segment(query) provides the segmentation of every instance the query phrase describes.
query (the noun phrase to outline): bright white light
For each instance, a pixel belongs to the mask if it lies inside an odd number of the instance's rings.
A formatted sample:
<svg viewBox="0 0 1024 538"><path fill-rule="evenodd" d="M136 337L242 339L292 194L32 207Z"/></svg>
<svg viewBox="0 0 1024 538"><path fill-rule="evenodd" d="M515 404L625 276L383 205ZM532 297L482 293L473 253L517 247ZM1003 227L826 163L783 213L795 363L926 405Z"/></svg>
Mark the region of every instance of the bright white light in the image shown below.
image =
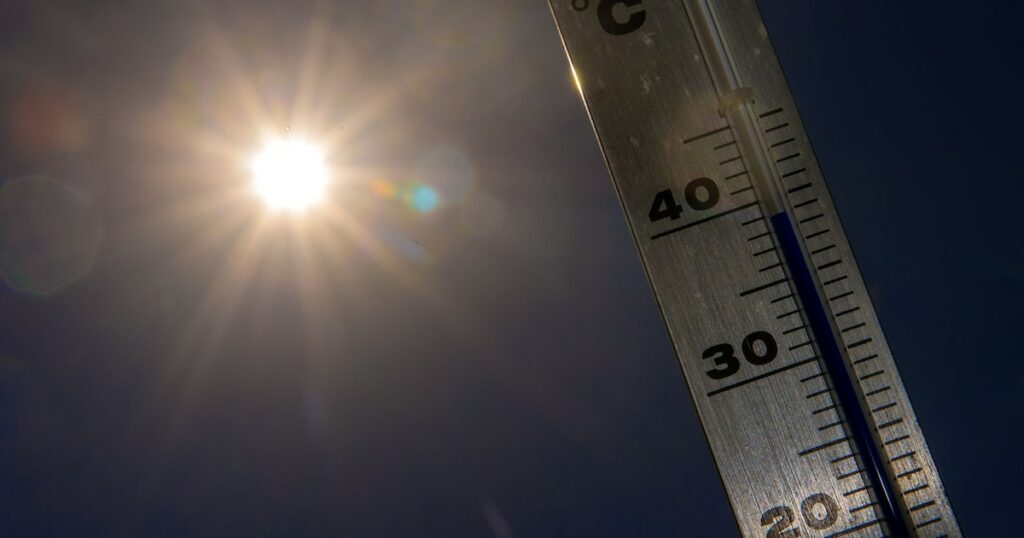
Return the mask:
<svg viewBox="0 0 1024 538"><path fill-rule="evenodd" d="M329 175L322 151L315 146L305 141L293 139L283 139L270 142L251 162L255 190L270 208L284 211L299 212L315 204L323 198L328 184Z"/></svg>

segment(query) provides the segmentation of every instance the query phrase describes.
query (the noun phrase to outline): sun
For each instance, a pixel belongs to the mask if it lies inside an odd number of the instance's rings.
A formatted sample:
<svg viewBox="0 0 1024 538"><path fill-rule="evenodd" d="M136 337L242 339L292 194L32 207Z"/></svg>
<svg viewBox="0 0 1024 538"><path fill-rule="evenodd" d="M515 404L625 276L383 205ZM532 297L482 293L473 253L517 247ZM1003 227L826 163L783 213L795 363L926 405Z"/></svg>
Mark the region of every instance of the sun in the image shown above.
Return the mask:
<svg viewBox="0 0 1024 538"><path fill-rule="evenodd" d="M255 191L268 207L274 210L299 213L320 202L325 196L330 176L323 152L319 147L304 140L289 138L270 141L251 161L251 167L253 186Z"/></svg>

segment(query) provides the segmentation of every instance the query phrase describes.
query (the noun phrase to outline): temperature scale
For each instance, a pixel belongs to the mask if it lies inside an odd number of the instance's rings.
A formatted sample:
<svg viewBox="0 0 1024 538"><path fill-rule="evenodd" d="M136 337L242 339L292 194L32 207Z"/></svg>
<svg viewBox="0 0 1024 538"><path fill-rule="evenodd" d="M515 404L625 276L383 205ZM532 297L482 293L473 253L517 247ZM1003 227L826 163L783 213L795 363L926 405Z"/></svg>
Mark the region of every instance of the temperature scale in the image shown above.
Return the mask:
<svg viewBox="0 0 1024 538"><path fill-rule="evenodd" d="M772 538L912 536L960 536L960 530L906 393L754 0L549 0L595 130L695 404L742 535Z"/></svg>

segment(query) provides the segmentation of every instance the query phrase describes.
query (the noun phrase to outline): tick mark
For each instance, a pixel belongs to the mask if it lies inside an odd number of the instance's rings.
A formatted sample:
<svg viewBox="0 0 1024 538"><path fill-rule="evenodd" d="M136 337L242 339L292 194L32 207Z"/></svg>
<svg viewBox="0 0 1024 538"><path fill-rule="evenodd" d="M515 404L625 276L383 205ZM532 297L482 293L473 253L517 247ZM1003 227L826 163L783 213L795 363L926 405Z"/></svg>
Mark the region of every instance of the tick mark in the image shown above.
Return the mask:
<svg viewBox="0 0 1024 538"><path fill-rule="evenodd" d="M740 160L742 157L739 155L736 156L725 160L720 162L719 165L725 165Z"/></svg>
<svg viewBox="0 0 1024 538"><path fill-rule="evenodd" d="M840 331L841 333L845 333L866 326L866 322L862 322L845 328Z"/></svg>
<svg viewBox="0 0 1024 538"><path fill-rule="evenodd" d="M740 292L739 296L743 297L757 292L765 290L783 283L788 281L784 278L750 289L742 292Z"/></svg>
<svg viewBox="0 0 1024 538"><path fill-rule="evenodd" d="M857 365L878 358L878 354L873 354L856 360L852 362L852 364Z"/></svg>
<svg viewBox="0 0 1024 538"><path fill-rule="evenodd" d="M776 375L801 366L817 361L817 357L811 357L776 369L718 389L708 392L707 396L712 396L723 393L742 386Z"/></svg>
<svg viewBox="0 0 1024 538"><path fill-rule="evenodd" d="M849 278L848 275L842 275L842 276L825 281L821 285L826 286L840 282ZM859 306L848 311L844 311L844 313L854 311L859 309ZM836 315L841 315L840 313Z"/></svg>
<svg viewBox="0 0 1024 538"><path fill-rule="evenodd" d="M908 435L903 435L901 436L900 436L885 442L883 444L887 446L887 445L894 444L901 441L909 439L911 437Z"/></svg>
<svg viewBox="0 0 1024 538"><path fill-rule="evenodd" d="M855 348L869 343L873 341L873 339L871 338L867 338L860 340L848 345L847 348L851 350Z"/></svg>
<svg viewBox="0 0 1024 538"><path fill-rule="evenodd" d="M730 129L728 125L723 127L699 134L693 137L683 140L683 144L687 144L725 131Z"/></svg>
<svg viewBox="0 0 1024 538"><path fill-rule="evenodd" d="M652 240L661 238L689 228L706 223L724 216L758 205L757 201L741 205L714 215L706 217L678 227L649 236ZM763 216L749 222L754 222L759 219L763 220Z"/></svg>
<svg viewBox="0 0 1024 538"><path fill-rule="evenodd" d="M916 453L915 451L912 451L908 452L892 458L888 461L893 462L894 462L907 458L914 456Z"/></svg>
<svg viewBox="0 0 1024 538"><path fill-rule="evenodd" d="M777 163L781 163L790 160L797 158L801 156L801 153L797 153L789 155L786 156L776 160Z"/></svg>
<svg viewBox="0 0 1024 538"><path fill-rule="evenodd" d="M811 454L831 447L836 446L849 441L851 439L847 436L840 437L841 438L818 445L814 447L809 448L798 453L798 455L802 456L806 456Z"/></svg>
<svg viewBox="0 0 1024 538"><path fill-rule="evenodd" d="M817 255L830 250L836 248L836 244L833 244L811 251L812 256L813 255Z"/></svg>
<svg viewBox="0 0 1024 538"><path fill-rule="evenodd" d="M840 260L836 260L831 262L826 263L815 268L819 271L838 265L842 263L842 262L841 258Z"/></svg>
<svg viewBox="0 0 1024 538"><path fill-rule="evenodd" d="M900 418L881 424L877 428L877 430L880 431L899 424L904 422L904 418Z"/></svg>
<svg viewBox="0 0 1024 538"><path fill-rule="evenodd" d="M927 483L924 484L916 486L904 491L903 492L904 495L908 495L925 489L929 487L931 485Z"/></svg>

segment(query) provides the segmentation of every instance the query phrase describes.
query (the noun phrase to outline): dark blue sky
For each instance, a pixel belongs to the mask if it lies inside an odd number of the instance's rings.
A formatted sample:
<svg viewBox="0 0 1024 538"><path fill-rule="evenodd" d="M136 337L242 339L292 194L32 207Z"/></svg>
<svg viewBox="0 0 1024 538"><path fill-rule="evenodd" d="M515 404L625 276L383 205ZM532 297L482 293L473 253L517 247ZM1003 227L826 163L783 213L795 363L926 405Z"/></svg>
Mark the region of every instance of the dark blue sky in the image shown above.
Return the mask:
<svg viewBox="0 0 1024 538"><path fill-rule="evenodd" d="M545 2L409 1L315 3L241 0L216 2L7 2L0 10L0 266L8 283L0 291L0 536L568 536L731 536L735 526L611 186ZM1021 9L1017 3L761 1L768 26L957 515L971 536L1012 536L1022 480L1024 363L1018 360L1024 281L1019 204L1024 192L1019 168ZM270 221L245 194L243 159L257 144L256 120L275 129L311 133L334 140L332 162L346 179L331 193L336 217ZM417 185L437 189L441 205L424 213L387 194Z"/></svg>

